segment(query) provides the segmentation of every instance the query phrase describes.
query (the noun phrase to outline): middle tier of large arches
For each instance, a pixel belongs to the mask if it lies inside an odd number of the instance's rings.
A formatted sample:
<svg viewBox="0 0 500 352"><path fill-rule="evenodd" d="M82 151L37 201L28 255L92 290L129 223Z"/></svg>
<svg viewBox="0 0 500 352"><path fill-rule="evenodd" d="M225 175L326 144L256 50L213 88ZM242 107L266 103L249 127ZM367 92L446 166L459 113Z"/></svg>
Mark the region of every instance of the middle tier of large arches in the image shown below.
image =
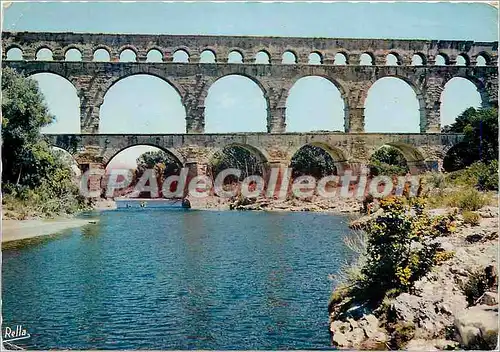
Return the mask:
<svg viewBox="0 0 500 352"><path fill-rule="evenodd" d="M93 110L93 118L97 120L98 130L89 130L81 112L81 133L100 132L112 133L125 131L101 130L103 104L115 88L136 76L152 77L159 82L163 81L170 92L177 96L178 106L177 110L186 129L182 131L177 127L177 131L154 131L165 133L194 133L187 128L188 120L196 116L200 121L200 129L193 132L285 132L336 131L353 132L349 127L349 110L364 109L363 116L368 123L370 109L366 106L373 89L382 81L390 79L413 91L417 121L412 121L410 125L419 127L419 131L415 128L405 131L389 131L364 129L365 132L426 132L426 123L429 113L435 106L436 102L429 99L430 84L439 88L438 96L451 79L460 78L467 80L475 87L481 97L483 106L494 105L498 99L491 87L492 81L498 75L489 67L448 67L444 68L422 67L370 67L362 68L343 66L324 67L320 66L295 67L289 66L235 65L193 65L159 64L113 63L25 62L21 64L15 62L8 65L27 74L50 73L63 77L73 84L82 107ZM246 81L258 94L261 101L258 112L250 118L259 120L254 130L204 130L210 124L205 116L210 107L206 105L210 94L220 83L231 78L238 78ZM319 81L313 89L302 89L308 93L298 105L307 108L294 113L293 101L295 93L302 83L313 80ZM328 105L322 109L324 116L308 112L307 107L315 107L324 102ZM282 119L282 129L273 129L272 123L277 117ZM410 116L401 116L407 126ZM394 89L394 95L400 94L400 89ZM240 114L233 114L232 118L239 119ZM315 124L315 117L321 121Z"/></svg>

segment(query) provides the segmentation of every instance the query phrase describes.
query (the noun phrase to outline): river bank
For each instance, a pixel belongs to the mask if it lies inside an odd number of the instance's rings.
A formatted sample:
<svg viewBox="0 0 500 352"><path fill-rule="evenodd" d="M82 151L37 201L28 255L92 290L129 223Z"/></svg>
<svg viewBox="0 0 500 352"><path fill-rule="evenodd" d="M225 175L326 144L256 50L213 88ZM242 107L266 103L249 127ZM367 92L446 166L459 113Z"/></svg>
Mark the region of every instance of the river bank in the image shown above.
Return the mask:
<svg viewBox="0 0 500 352"><path fill-rule="evenodd" d="M89 224L96 223L97 220L93 219L69 218L57 218L53 219L42 219L20 220L2 220L2 243L3 243L43 236L52 235L65 230L78 227L84 226Z"/></svg>

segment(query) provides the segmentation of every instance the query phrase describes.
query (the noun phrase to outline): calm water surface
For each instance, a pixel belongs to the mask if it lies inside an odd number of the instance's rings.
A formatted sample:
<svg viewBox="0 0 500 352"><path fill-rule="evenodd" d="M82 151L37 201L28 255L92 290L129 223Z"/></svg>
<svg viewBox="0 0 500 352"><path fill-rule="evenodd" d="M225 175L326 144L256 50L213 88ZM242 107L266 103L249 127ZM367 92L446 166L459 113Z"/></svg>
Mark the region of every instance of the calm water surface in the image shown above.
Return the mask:
<svg viewBox="0 0 500 352"><path fill-rule="evenodd" d="M303 213L225 212L138 209L102 212L98 224L67 231L54 238L19 242L14 247L3 249L2 288L4 326L22 325L31 335L31 339L16 341L20 347L41 349L60 348L71 349L329 349L327 304L332 285L327 275L335 272L348 255L341 238L348 233L346 218L323 214Z"/></svg>

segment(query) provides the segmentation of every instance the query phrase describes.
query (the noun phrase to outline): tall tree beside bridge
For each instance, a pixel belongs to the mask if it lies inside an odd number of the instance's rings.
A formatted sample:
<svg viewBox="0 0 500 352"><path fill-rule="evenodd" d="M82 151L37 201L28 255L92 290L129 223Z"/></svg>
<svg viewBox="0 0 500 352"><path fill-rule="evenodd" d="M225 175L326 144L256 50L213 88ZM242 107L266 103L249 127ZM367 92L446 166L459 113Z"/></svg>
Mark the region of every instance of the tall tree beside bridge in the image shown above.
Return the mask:
<svg viewBox="0 0 500 352"><path fill-rule="evenodd" d="M50 216L60 213L72 213L86 206L84 200L79 194L78 187L72 180L73 173L68 165L53 151L40 133L40 129L53 121L53 117L49 112L47 107L35 81L27 78L9 68L5 68L2 72L2 189L4 208L22 218L29 216Z"/></svg>
<svg viewBox="0 0 500 352"><path fill-rule="evenodd" d="M448 171L453 171L465 168L476 162L490 163L494 160L498 160L498 155L499 151L498 146L498 111L496 108L482 109L476 109L471 107L463 112L452 125L444 127L442 132L449 133L464 133L464 139L450 150L444 161L444 168Z"/></svg>

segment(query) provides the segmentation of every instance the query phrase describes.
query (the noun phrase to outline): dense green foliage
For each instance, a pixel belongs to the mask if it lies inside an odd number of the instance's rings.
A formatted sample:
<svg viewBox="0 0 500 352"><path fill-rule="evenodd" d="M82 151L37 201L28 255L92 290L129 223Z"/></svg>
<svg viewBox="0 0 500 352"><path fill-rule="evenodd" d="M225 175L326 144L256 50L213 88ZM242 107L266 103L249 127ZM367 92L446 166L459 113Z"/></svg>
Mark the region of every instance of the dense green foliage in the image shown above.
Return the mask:
<svg viewBox="0 0 500 352"><path fill-rule="evenodd" d="M432 193L428 197L428 204L432 207L438 208L443 207L455 207L462 211L476 211L487 205L491 202L491 197L487 194L479 191L475 188L468 185L464 186L439 189L434 189Z"/></svg>
<svg viewBox="0 0 500 352"><path fill-rule="evenodd" d="M179 175L182 164L173 156L169 153L159 150L157 151L144 153L136 160L137 164L136 172L136 176L140 177L146 169L153 169L158 173L156 174L164 179L172 175Z"/></svg>
<svg viewBox="0 0 500 352"><path fill-rule="evenodd" d="M481 161L487 164L494 160L498 160L498 112L496 108L482 109L469 108L460 115L452 125L443 128L443 132L448 133L464 133L464 140L450 150L444 160L443 165L446 171L453 171L462 169L478 161Z"/></svg>
<svg viewBox="0 0 500 352"><path fill-rule="evenodd" d="M488 163L480 162L476 162L462 170L458 170L449 174L448 178L451 182L453 184L461 186L471 186L483 191L488 190L498 190L498 181L499 183L498 174L499 171L498 166L498 160L493 160Z"/></svg>
<svg viewBox="0 0 500 352"><path fill-rule="evenodd" d="M336 175L337 173L335 162L328 152L321 148L313 145L305 145L293 156L290 167L292 168L292 177L294 178L305 175L309 175L318 179L328 175Z"/></svg>
<svg viewBox="0 0 500 352"><path fill-rule="evenodd" d="M230 168L235 168L241 171L240 181L246 177L252 175L257 175L264 176L265 165L258 156L257 152L252 151L240 146L228 146L221 151L215 154L211 164L211 172L214 178L223 170ZM290 166L292 169L292 177L295 178L304 175L310 175L319 178L329 175L335 175L337 171L333 158L323 149L319 147L311 145L306 145L299 150L292 158ZM227 177L225 182L233 182L238 181L233 178Z"/></svg>
<svg viewBox="0 0 500 352"><path fill-rule="evenodd" d="M367 231L368 235L367 258L366 264L362 271L364 278L363 285L367 291L384 293L392 289L396 289L402 292L407 292L411 290L415 282L426 274L434 263L434 259L437 252L437 245L431 241L434 237L447 232L453 231L453 228L448 226L448 219L433 219L424 212L422 204L418 202L410 206L398 198L389 198L380 202L380 204L385 213L370 222Z"/></svg>
<svg viewBox="0 0 500 352"><path fill-rule="evenodd" d="M408 200L401 197L389 197L380 201L380 205L384 212L379 216L369 221L366 227L366 251L360 256L362 265L357 275L353 275L351 282L344 283L344 287L349 287L348 293L360 301L368 301L376 304L382 300L388 292L411 292L416 281L427 274L433 265L437 264L443 259L439 257L438 245L432 240L437 237L448 235L456 230L454 216L444 216L432 217L424 211L425 202L420 198ZM346 296L345 292L342 296Z"/></svg>
<svg viewBox="0 0 500 352"><path fill-rule="evenodd" d="M45 141L39 130L55 119L50 115L35 81L24 77L11 69L7 68L2 71L2 109L3 113L2 126L2 182L3 202L7 215L22 218L33 216L51 216L61 213L72 213L86 207L86 202L79 194L77 185L72 178L73 174L69 166Z"/></svg>
<svg viewBox="0 0 500 352"><path fill-rule="evenodd" d="M182 167L182 165L179 160L169 153L161 150L144 153L136 160L137 164L131 185L131 187L135 186L146 170L154 170L156 177L156 182L158 187L159 197L163 197L162 187L165 180L170 176L175 175L179 175ZM141 198L148 198L152 196L149 192L142 192L137 196Z"/></svg>
<svg viewBox="0 0 500 352"><path fill-rule="evenodd" d="M255 153L241 146L235 145L224 147L220 152L216 152L211 162L211 167L210 171L214 179L222 171L231 168L237 169L241 171L239 181L241 181L248 176L255 175L264 176L264 166L261 160L257 157ZM238 181L232 175L225 178L226 183L234 182Z"/></svg>
<svg viewBox="0 0 500 352"><path fill-rule="evenodd" d="M406 175L409 171L408 165L406 160L402 153L393 147L388 146L384 146L377 150L371 157L369 166L370 170L370 174L374 176L381 175L393 176L394 175Z"/></svg>

